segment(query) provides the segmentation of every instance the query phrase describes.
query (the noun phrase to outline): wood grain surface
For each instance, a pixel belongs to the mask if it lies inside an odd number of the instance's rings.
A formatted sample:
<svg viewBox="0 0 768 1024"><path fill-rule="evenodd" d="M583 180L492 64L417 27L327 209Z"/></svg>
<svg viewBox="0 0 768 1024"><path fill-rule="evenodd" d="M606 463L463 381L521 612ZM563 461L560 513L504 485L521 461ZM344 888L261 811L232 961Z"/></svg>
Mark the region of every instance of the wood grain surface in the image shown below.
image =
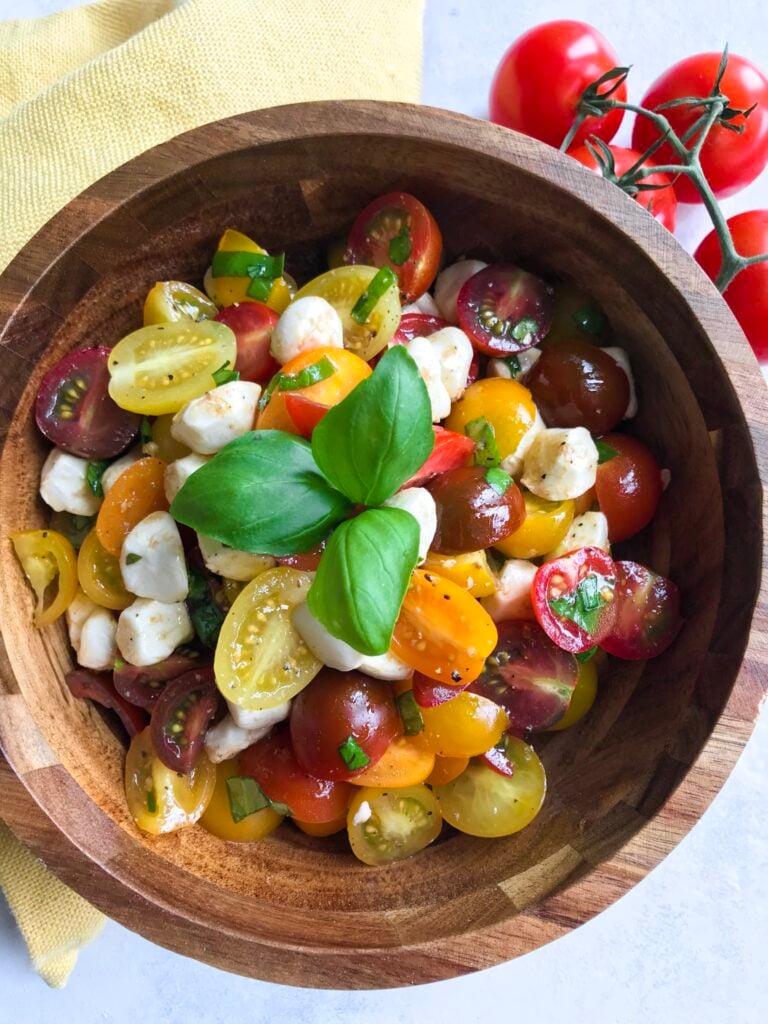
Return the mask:
<svg viewBox="0 0 768 1024"><path fill-rule="evenodd" d="M509 259L577 283L605 306L618 344L629 350L640 388L640 415L633 425L672 473L654 529L624 549L674 578L682 588L686 625L673 649L649 664L610 662L595 709L576 727L537 743L550 781L545 808L528 830L503 840L481 841L449 831L415 859L372 870L353 860L342 836L318 842L287 826L259 845L226 844L197 828L155 839L139 834L127 816L121 782L123 747L98 712L71 697L61 681L71 662L64 628L32 629L30 597L7 540L0 541L0 745L24 788L0 770L0 812L58 874L112 916L161 944L233 971L279 982L328 987L386 987L451 977L519 955L574 928L630 889L688 832L721 786L748 737L767 683L766 592L760 590L768 412L756 363L733 317L709 281L665 230L616 188L541 144L489 124L426 108L369 103L321 103L261 111L200 128L134 159L74 200L34 238L0 279L0 416L5 439L0 466L0 534L45 522L36 489L45 447L34 428L31 407L41 375L67 350L92 341L109 345L139 324L142 299L156 279L200 280L221 230L237 226L271 249L287 251L287 268L300 282L324 267L325 248L370 197L396 186L412 191L429 204L444 231L447 254Z"/></svg>

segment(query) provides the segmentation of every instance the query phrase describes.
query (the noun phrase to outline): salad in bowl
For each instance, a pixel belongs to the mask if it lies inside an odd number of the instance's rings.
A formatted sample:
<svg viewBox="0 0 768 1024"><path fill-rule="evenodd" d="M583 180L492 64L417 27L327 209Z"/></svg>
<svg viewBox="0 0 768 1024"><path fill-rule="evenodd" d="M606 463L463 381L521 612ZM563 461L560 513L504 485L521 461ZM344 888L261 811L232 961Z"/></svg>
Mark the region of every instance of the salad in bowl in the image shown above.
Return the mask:
<svg viewBox="0 0 768 1024"><path fill-rule="evenodd" d="M510 835L530 825L545 800L546 777L535 747L546 732L570 727L587 715L597 696L599 675L610 685L610 658L645 659L666 651L682 626L676 585L648 567L621 557L621 544L649 526L667 481L655 453L625 428L638 410L631 365L599 306L564 281L551 281L512 263L444 259L440 227L417 197L397 191L380 197L361 212L345 239L329 247L329 270L298 286L284 260L234 229L224 231L202 284L159 281L145 298L144 323L110 349L97 344L71 353L48 371L37 394L36 423L53 446L41 470L40 495L52 512L47 529L15 532L10 539L37 598L36 623L43 628L65 615L76 667L66 677L70 691L115 711L130 739L125 768L126 801L138 828L155 835L198 824L226 841L257 842L287 821L314 837L347 830L354 855L371 866L413 855L437 839L445 825L484 839Z"/></svg>

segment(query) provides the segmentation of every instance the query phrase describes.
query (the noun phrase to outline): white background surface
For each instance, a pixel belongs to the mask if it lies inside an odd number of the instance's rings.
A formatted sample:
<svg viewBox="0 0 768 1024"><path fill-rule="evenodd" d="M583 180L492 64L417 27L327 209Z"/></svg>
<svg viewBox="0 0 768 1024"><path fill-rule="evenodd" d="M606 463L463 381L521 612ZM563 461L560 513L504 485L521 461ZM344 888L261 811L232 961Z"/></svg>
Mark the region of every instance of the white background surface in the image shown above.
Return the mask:
<svg viewBox="0 0 768 1024"><path fill-rule="evenodd" d="M574 933L523 958L467 978L409 990L365 993L323 992L294 989L234 977L160 949L110 921L100 938L85 950L66 991L53 993L32 972L8 909L0 897L0 1024L177 1024L259 1024L299 1020L304 1024L430 1024L436 1020L478 1022L526 1020L535 1024L764 1024L768 1016L768 715L764 714L736 769L707 814L680 846L629 895ZM646 85L667 66L690 53L719 49L727 38L732 50L768 67L768 19L764 0L639 0L609 4L601 0L427 0L423 101L483 117L491 74L506 45L530 25L557 17L579 18L600 27L613 43L624 62L633 63L632 95L639 100ZM66 0L0 0L0 19L33 15L75 5ZM761 181L725 204L727 212L768 206L768 171ZM685 216L680 235L694 245L708 228L700 218Z"/></svg>

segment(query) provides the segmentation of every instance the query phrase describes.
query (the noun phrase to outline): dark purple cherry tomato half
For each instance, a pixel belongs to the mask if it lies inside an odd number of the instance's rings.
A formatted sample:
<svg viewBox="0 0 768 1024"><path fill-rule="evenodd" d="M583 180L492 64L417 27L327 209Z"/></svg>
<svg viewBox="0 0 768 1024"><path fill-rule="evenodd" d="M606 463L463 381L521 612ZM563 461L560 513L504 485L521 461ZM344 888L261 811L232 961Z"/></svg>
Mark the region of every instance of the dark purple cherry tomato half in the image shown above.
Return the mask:
<svg viewBox="0 0 768 1024"><path fill-rule="evenodd" d="M574 655L556 646L535 622L518 620L498 623L498 643L486 661L483 673L470 686L470 690L497 703L507 711L510 721L510 732L521 737L527 732L548 729L563 717L569 705L578 677L578 664Z"/></svg>
<svg viewBox="0 0 768 1024"><path fill-rule="evenodd" d="M184 774L193 769L201 753L208 725L219 711L221 699L215 684L213 669L209 667L188 672L171 681L166 687L154 706L150 723L152 744L159 759L171 770Z"/></svg>
<svg viewBox="0 0 768 1024"><path fill-rule="evenodd" d="M293 701L290 719L291 740L298 762L306 772L323 779L348 780L380 759L390 744L402 731L401 721L390 685L355 671L343 673L326 667Z"/></svg>
<svg viewBox="0 0 768 1024"><path fill-rule="evenodd" d="M451 685L439 682L416 671L413 677L412 688L415 701L420 707L429 708L438 706L447 702L455 697L470 686L470 682L457 685Z"/></svg>
<svg viewBox="0 0 768 1024"><path fill-rule="evenodd" d="M392 344L407 344L417 337L426 337L450 325L446 320L430 314L414 313L404 313L401 317L398 328L392 339Z"/></svg>
<svg viewBox="0 0 768 1024"><path fill-rule="evenodd" d="M237 347L236 369L241 379L265 385L280 371L280 366L272 357L270 349L272 332L279 318L273 310L263 303L256 301L248 301L227 306L219 312L214 319L228 326L235 335Z"/></svg>
<svg viewBox="0 0 768 1024"><path fill-rule="evenodd" d="M87 698L116 713L131 739L147 726L148 717L145 712L128 701L118 693L108 673L97 673L90 670L76 669L67 674L65 681L72 695L78 698Z"/></svg>
<svg viewBox="0 0 768 1024"><path fill-rule="evenodd" d="M108 394L109 375L107 363L110 350L102 346L76 350L63 358L44 377L37 394L35 412L38 428L53 444L67 452L86 459L107 459L118 455L126 449L138 435L141 419L139 415L121 409Z"/></svg>
<svg viewBox="0 0 768 1024"><path fill-rule="evenodd" d="M551 640L559 647L574 654L586 651L612 633L616 614L614 562L606 552L596 547L583 547L546 563L539 567L534 578L531 591L533 609L540 626Z"/></svg>
<svg viewBox="0 0 768 1024"><path fill-rule="evenodd" d="M532 393L535 403L548 427L584 427L598 436L612 430L624 417L630 398L629 382L626 373L609 354L596 346L579 339L565 340L546 348L526 377L526 385Z"/></svg>
<svg viewBox="0 0 768 1024"><path fill-rule="evenodd" d="M541 278L511 264L492 264L468 279L460 290L457 300L458 324L465 332L478 350L492 356L507 356L535 346L549 332L554 316L554 288Z"/></svg>
<svg viewBox="0 0 768 1024"><path fill-rule="evenodd" d="M434 551L444 554L452 554L477 551L494 545L522 526L525 516L525 505L520 490L513 481L498 470L481 467L463 467L438 475L427 486L436 503L437 530L431 546Z"/></svg>
<svg viewBox="0 0 768 1024"><path fill-rule="evenodd" d="M117 662L113 672L113 682L118 693L133 705L149 710L154 706L168 682L194 669L203 667L199 656L175 653L153 666L141 667L134 666L121 661Z"/></svg>
<svg viewBox="0 0 768 1024"><path fill-rule="evenodd" d="M626 660L642 660L660 655L672 644L682 625L679 590L675 584L638 563L627 561L614 562L616 576L615 593L616 614L611 631L600 642L600 646L609 653Z"/></svg>

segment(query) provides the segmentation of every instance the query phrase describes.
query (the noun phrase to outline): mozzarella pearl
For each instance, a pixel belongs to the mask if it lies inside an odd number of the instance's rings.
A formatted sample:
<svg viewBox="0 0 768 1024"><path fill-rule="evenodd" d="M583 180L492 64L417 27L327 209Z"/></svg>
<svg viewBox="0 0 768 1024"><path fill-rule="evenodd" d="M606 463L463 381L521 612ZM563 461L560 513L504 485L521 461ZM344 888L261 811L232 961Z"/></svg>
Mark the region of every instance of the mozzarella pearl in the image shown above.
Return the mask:
<svg viewBox="0 0 768 1024"><path fill-rule="evenodd" d="M536 495L548 500L559 501L578 497L595 485L598 460L598 452L590 433L583 427L569 428L550 428L540 431L534 438L524 458L522 484Z"/></svg>
<svg viewBox="0 0 768 1024"><path fill-rule="evenodd" d="M40 494L47 505L56 511L62 511L81 516L91 516L97 513L102 500L93 494L87 481L88 460L76 457L59 449L53 449L46 459L41 471Z"/></svg>
<svg viewBox="0 0 768 1024"><path fill-rule="evenodd" d="M119 615L116 635L117 645L124 660L130 664L142 667L155 664L172 654L177 647L193 639L194 631L184 602L166 603L144 598L139 598Z"/></svg>
<svg viewBox="0 0 768 1024"><path fill-rule="evenodd" d="M271 335L271 353L279 363L284 364L303 352L323 347L343 348L343 325L339 315L331 304L319 296L306 296L293 301L282 314Z"/></svg>
<svg viewBox="0 0 768 1024"><path fill-rule="evenodd" d="M497 623L513 619L530 619L534 618L530 594L532 582L538 567L531 561L520 559L509 559L503 566L497 581L497 589L494 594L481 600L481 603L493 620Z"/></svg>
<svg viewBox="0 0 768 1024"><path fill-rule="evenodd" d="M120 558L120 568L125 586L132 594L170 604L184 600L188 593L188 578L182 541L176 523L168 512L157 511L144 518L128 533L123 543Z"/></svg>
<svg viewBox="0 0 768 1024"><path fill-rule="evenodd" d="M252 429L262 388L253 382L236 380L212 389L203 395L187 403L176 415L171 426L171 435L178 441L199 454L208 455L214 454L230 442L246 433Z"/></svg>

